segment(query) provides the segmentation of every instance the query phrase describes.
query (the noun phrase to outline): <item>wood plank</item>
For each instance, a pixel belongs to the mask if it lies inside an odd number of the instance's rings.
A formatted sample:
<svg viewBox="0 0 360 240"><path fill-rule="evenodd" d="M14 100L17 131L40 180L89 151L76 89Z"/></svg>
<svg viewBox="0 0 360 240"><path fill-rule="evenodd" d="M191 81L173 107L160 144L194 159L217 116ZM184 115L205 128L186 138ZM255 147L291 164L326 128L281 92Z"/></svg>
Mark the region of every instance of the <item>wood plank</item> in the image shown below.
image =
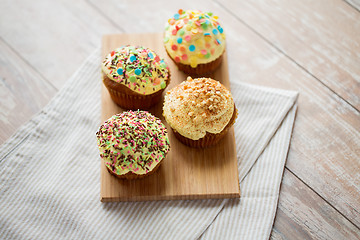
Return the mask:
<svg viewBox="0 0 360 240"><path fill-rule="evenodd" d="M0 10L0 34L4 40L14 49L44 77L59 89L74 72L78 69L80 65L94 50L100 46L102 34L120 32L122 30L96 11L93 7L83 0L81 1L62 0L49 2L45 0L37 1L28 1L16 0L2 2Z"/></svg>
<svg viewBox="0 0 360 240"><path fill-rule="evenodd" d="M153 1L149 2L143 1L125 1L120 4L115 0L107 0L105 5L102 0L89 0L93 5L98 7L98 9L102 14L112 16L113 20L126 32L134 32L138 33L149 32L162 32L168 19L176 13L178 9L203 9L209 2L204 0L194 1L188 0L171 2L171 4L165 0ZM124 12L125 8L127 12L137 14L118 14L119 11Z"/></svg>
<svg viewBox="0 0 360 240"><path fill-rule="evenodd" d="M18 0L2 2L0 10L0 32L1 38L0 43L1 53L1 84L0 88L1 94L0 112L1 116L0 144L13 134L17 128L31 118L34 114L40 110L94 49L99 47L102 34L116 31L120 32L119 28L115 26L84 1L72 1L64 0L52 2L44 1L30 2Z"/></svg>
<svg viewBox="0 0 360 240"><path fill-rule="evenodd" d="M158 104L152 108L148 110L161 119L169 131L169 138L171 149L166 158L161 164L159 169L150 176L133 181L119 179L110 174L103 163L101 165L101 201L133 201L156 200L191 199L222 198L239 198L240 194L235 140L233 127L224 138L214 147L201 149L188 147L177 140L170 128L162 116L162 104ZM120 46L129 44L149 47L165 59L171 70L171 81L168 90L179 84L186 79L187 75L179 71L175 65L168 56L163 46L162 33L155 34L134 34L106 35L103 39L103 57L112 50ZM105 87L103 85L102 96L102 121L104 121L113 115L124 111L112 101ZM224 59L219 69L214 73L209 75L210 78L216 79L229 88L230 86L227 64L227 58L225 53Z"/></svg>
<svg viewBox="0 0 360 240"><path fill-rule="evenodd" d="M262 1L229 1L218 3L225 6L228 11L252 28L279 50L288 56L298 64L305 69L351 104L358 110L360 109L360 13L345 2L340 0L322 1L288 1L284 0Z"/></svg>
<svg viewBox="0 0 360 240"><path fill-rule="evenodd" d="M299 239L324 239L328 240L349 239L360 239L360 230L351 223L315 193L312 191L290 172L289 171L285 171L281 189L278 208L274 225L271 235L271 239L289 239L294 240Z"/></svg>
<svg viewBox="0 0 360 240"><path fill-rule="evenodd" d="M0 70L1 74L0 91L0 144L1 144L14 133L15 130L27 121L44 106L57 91L57 89L48 82L32 68L6 44L0 39Z"/></svg>
<svg viewBox="0 0 360 240"><path fill-rule="evenodd" d="M231 81L238 81L292 90L296 90L300 92L298 113L296 122L287 167L292 171L336 208L358 226L360 226L360 215L357 209L360 209L360 194L359 185L360 177L356 172L360 167L358 162L360 145L359 129L360 123L359 113L307 72L296 64L232 15L218 3L208 2L205 6L217 14L227 36L227 48ZM123 24L125 31L141 31L147 29L156 31L178 7L186 8L202 9L204 5L200 2L183 1L170 7L163 0L146 4L136 2L132 5L124 5L130 13L135 11L146 14L138 23L130 25ZM114 22L125 23L128 17L134 22L136 17L117 14L121 9L116 6L116 1L109 1L109 4L100 4L99 9L105 14L114 16ZM160 13L153 17L152 13L160 9ZM303 45L302 51L306 51L308 47ZM310 219L303 219L304 223ZM240 14L247 11L242 10ZM96 0L91 1L96 4ZM166 13L166 17L161 16Z"/></svg>
<svg viewBox="0 0 360 240"><path fill-rule="evenodd" d="M230 76L235 76L245 82L280 88L296 90L300 92L298 112L293 133L293 138L286 166L306 183L358 226L360 226L360 215L357 209L360 209L360 193L359 184L360 178L358 174L360 154L360 137L359 133L360 121L359 113L331 91L326 88L303 70L273 49L265 42L255 34L250 32L246 27L237 26L235 32L241 32L241 36L234 34L228 29L228 48L234 50L229 54ZM231 55L236 56L232 59Z"/></svg>

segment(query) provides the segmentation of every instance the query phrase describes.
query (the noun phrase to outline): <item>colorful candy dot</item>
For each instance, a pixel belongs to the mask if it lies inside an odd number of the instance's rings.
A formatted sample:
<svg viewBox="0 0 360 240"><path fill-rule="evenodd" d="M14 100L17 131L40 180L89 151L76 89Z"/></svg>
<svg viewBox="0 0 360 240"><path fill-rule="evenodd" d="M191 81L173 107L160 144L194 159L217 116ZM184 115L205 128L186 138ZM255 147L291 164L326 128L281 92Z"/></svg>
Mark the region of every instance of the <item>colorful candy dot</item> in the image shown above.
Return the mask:
<svg viewBox="0 0 360 240"><path fill-rule="evenodd" d="M182 52L186 51L186 48L184 46L180 46L179 50L180 48L180 52L181 50Z"/></svg>
<svg viewBox="0 0 360 240"><path fill-rule="evenodd" d="M186 32L182 29L181 28L178 32L180 36L183 36L185 33Z"/></svg>
<svg viewBox="0 0 360 240"><path fill-rule="evenodd" d="M115 52L116 51L112 51L111 54L111 56L114 56Z"/></svg>
<svg viewBox="0 0 360 240"><path fill-rule="evenodd" d="M173 29L172 31L172 35L176 35L177 33L177 29Z"/></svg>
<svg viewBox="0 0 360 240"><path fill-rule="evenodd" d="M135 55L131 55L130 57L130 61L131 63L135 61L137 60L135 59L137 59Z"/></svg>
<svg viewBox="0 0 360 240"><path fill-rule="evenodd" d="M184 13L183 12L183 9L179 9L178 12L180 14Z"/></svg>
<svg viewBox="0 0 360 240"><path fill-rule="evenodd" d="M204 36L210 36L210 33L204 33Z"/></svg>
<svg viewBox="0 0 360 240"><path fill-rule="evenodd" d="M186 18L182 20L184 21L183 22L186 24L187 24L189 20L190 19Z"/></svg>
<svg viewBox="0 0 360 240"><path fill-rule="evenodd" d="M198 29L196 28L194 28L190 31L194 34L198 33Z"/></svg>
<svg viewBox="0 0 360 240"><path fill-rule="evenodd" d="M152 59L154 58L154 55L150 52L149 51L148 56L151 60Z"/></svg>
<svg viewBox="0 0 360 240"><path fill-rule="evenodd" d="M179 13L175 13L177 14L174 14L174 19L177 20L178 20L180 16Z"/></svg>
<svg viewBox="0 0 360 240"><path fill-rule="evenodd" d="M206 55L207 54L207 50L203 49L201 50L201 54Z"/></svg>
<svg viewBox="0 0 360 240"><path fill-rule="evenodd" d="M160 57L158 56L156 56L155 59L156 62L160 61Z"/></svg>
<svg viewBox="0 0 360 240"><path fill-rule="evenodd" d="M197 58L195 56L191 56L190 59L190 66L194 68L197 66Z"/></svg>
<svg viewBox="0 0 360 240"><path fill-rule="evenodd" d="M201 47L203 46L204 42L201 38L199 40L198 38L195 42L196 46Z"/></svg>
<svg viewBox="0 0 360 240"><path fill-rule="evenodd" d="M122 68L118 68L117 71L118 74L121 75L123 74L123 69Z"/></svg>
<svg viewBox="0 0 360 240"><path fill-rule="evenodd" d="M158 85L160 83L160 79L158 78L157 77L154 81L154 85Z"/></svg>
<svg viewBox="0 0 360 240"><path fill-rule="evenodd" d="M163 90L166 86L166 85L165 81L162 81L160 85Z"/></svg>
<svg viewBox="0 0 360 240"><path fill-rule="evenodd" d="M177 45L174 44L171 46L172 50L176 51L178 49Z"/></svg>
<svg viewBox="0 0 360 240"><path fill-rule="evenodd" d="M218 39L216 39L217 43L220 44L221 44L221 41Z"/></svg>
<svg viewBox="0 0 360 240"><path fill-rule="evenodd" d="M212 32L215 36L216 35L218 34L218 30L217 29L213 29Z"/></svg>
<svg viewBox="0 0 360 240"><path fill-rule="evenodd" d="M135 73L136 75L140 75L142 73L141 69L137 68L136 70L135 68Z"/></svg>
<svg viewBox="0 0 360 240"><path fill-rule="evenodd" d="M204 21L201 25L204 30L206 30L208 27L206 23Z"/></svg>
<svg viewBox="0 0 360 240"><path fill-rule="evenodd" d="M180 58L181 57L177 56L174 58L175 62L180 62Z"/></svg>
<svg viewBox="0 0 360 240"><path fill-rule="evenodd" d="M191 36L189 35L187 35L184 37L185 41L189 42L191 40Z"/></svg>
<svg viewBox="0 0 360 240"><path fill-rule="evenodd" d="M220 33L223 33L223 30L220 25L217 27Z"/></svg>
<svg viewBox="0 0 360 240"><path fill-rule="evenodd" d="M205 56L205 58L210 58L210 53L207 53Z"/></svg>
<svg viewBox="0 0 360 240"><path fill-rule="evenodd" d="M194 45L190 45L189 47L189 51L193 52L194 50L195 52L195 46Z"/></svg>
<svg viewBox="0 0 360 240"><path fill-rule="evenodd" d="M180 36L178 39L177 37L177 43L180 44L181 44L183 40L182 39Z"/></svg>
<svg viewBox="0 0 360 240"><path fill-rule="evenodd" d="M136 77L134 76L130 76L129 81L130 79L130 82L134 83L136 81Z"/></svg>
<svg viewBox="0 0 360 240"><path fill-rule="evenodd" d="M174 19L169 19L169 24L172 25L176 22L175 21Z"/></svg>
<svg viewBox="0 0 360 240"><path fill-rule="evenodd" d="M211 42L212 38L208 35L206 36L205 37L205 41L207 42Z"/></svg>
<svg viewBox="0 0 360 240"><path fill-rule="evenodd" d="M183 54L181 57L182 60L187 60L188 58L187 54Z"/></svg>

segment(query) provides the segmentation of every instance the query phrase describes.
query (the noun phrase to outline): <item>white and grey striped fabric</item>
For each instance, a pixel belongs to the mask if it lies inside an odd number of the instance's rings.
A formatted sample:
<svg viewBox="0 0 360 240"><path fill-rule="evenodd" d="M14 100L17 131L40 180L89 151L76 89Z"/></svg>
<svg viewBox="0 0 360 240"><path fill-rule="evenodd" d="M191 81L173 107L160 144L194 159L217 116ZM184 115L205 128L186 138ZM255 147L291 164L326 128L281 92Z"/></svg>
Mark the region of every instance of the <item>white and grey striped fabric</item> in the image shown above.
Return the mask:
<svg viewBox="0 0 360 240"><path fill-rule="evenodd" d="M100 54L97 50L80 68L51 102L36 116L29 122L21 127L16 134L0 147L0 239L7 239L200 239L268 239L276 211L280 186L295 116L297 93L288 91L271 89L236 83L232 82L232 91L239 114L235 127L239 172L242 195L240 200L206 200L103 203L99 202L100 180L100 160L98 153L95 134L100 124Z"/></svg>

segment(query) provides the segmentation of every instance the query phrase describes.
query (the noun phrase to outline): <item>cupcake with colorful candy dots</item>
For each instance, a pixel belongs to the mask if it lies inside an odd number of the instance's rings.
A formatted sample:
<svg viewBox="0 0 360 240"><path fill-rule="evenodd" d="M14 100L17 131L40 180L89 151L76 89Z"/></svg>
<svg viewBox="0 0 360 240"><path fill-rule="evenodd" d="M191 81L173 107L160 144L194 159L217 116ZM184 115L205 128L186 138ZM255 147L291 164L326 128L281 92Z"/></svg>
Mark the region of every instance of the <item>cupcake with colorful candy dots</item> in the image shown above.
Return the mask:
<svg viewBox="0 0 360 240"><path fill-rule="evenodd" d="M101 159L110 173L119 178L126 179L134 179L143 177L155 172L165 158L170 148L167 130L161 120L146 111L131 111L131 110L113 116L103 123L96 134Z"/></svg>
<svg viewBox="0 0 360 240"><path fill-rule="evenodd" d="M103 81L113 101L120 106L127 109L147 109L160 101L164 89L169 85L170 79L170 72L169 68L163 59L162 59L152 50L148 48L131 46L125 46L114 50L106 56L102 64Z"/></svg>
<svg viewBox="0 0 360 240"><path fill-rule="evenodd" d="M202 75L206 73L213 72L221 63L223 55L225 51L225 35L218 21L218 17L211 12L205 12L190 10L183 11L181 8L173 17L169 19L165 27L164 42L165 47L168 54L182 72L192 75Z"/></svg>

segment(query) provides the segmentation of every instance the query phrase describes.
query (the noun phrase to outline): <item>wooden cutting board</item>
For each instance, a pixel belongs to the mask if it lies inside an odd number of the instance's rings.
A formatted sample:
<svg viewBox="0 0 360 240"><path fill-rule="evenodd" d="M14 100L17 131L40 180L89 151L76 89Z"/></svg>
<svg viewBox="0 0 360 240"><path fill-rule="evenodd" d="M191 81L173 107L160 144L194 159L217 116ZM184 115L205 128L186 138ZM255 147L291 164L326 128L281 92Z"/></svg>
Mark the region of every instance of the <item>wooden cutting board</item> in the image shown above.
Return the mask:
<svg viewBox="0 0 360 240"><path fill-rule="evenodd" d="M144 178L135 180L121 180L111 175L107 170L103 162L101 162L101 178L100 193L102 202L125 201L165 200L184 199L227 198L239 198L240 194L235 141L233 128L231 128L226 136L214 147L203 149L191 148L184 145L177 140L162 116L162 102L159 103L148 111L161 119L168 129L171 149L167 156L163 161L157 171L153 174ZM110 51L123 45L139 45L151 48L163 58L170 67L171 75L171 83L165 91L172 88L186 79L187 75L179 71L167 55L164 48L161 33L147 33L145 34L127 34L105 35L102 40L102 58L104 58ZM102 83L102 114L101 118L102 123L113 115L125 111L112 101L104 85ZM216 72L207 76L219 81L230 89L228 70L227 57L225 53L222 65Z"/></svg>

